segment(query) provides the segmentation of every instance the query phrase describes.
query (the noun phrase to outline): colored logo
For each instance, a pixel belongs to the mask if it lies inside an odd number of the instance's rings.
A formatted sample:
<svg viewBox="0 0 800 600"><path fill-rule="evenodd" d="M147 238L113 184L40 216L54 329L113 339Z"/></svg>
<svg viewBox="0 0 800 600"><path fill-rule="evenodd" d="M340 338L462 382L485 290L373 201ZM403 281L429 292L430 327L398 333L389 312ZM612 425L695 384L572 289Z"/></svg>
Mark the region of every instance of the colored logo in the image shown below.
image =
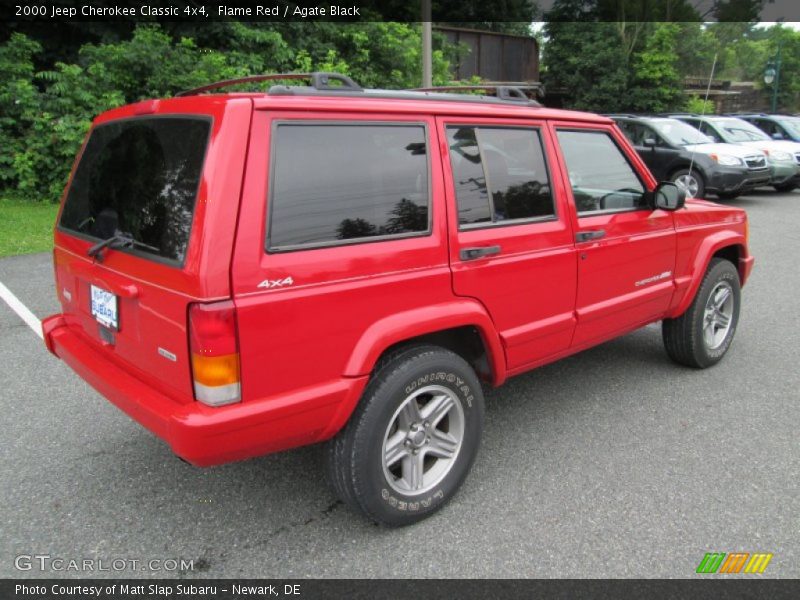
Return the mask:
<svg viewBox="0 0 800 600"><path fill-rule="evenodd" d="M751 554L745 552L725 554L727 553L717 552L719 553L706 553L695 571L700 574L729 573L763 573L774 555L771 553L755 553Z"/></svg>

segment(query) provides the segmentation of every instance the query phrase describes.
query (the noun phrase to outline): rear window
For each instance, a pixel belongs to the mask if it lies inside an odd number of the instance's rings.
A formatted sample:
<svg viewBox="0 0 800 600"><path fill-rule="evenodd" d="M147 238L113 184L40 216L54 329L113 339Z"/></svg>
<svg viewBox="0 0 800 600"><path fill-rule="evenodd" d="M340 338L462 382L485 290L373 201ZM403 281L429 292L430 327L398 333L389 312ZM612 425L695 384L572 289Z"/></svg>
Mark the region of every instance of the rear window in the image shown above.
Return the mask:
<svg viewBox="0 0 800 600"><path fill-rule="evenodd" d="M428 163L425 126L417 124L384 124L372 123L326 124L297 123L277 125L273 140L273 157L268 248L277 251L367 242L392 237L423 235L430 231L429 220Z"/></svg>
<svg viewBox="0 0 800 600"><path fill-rule="evenodd" d="M196 199L211 124L209 118L149 117L117 121L98 126L91 133L66 199L60 222L61 228L91 239L103 240L118 234L129 236L139 243L132 251L178 263L183 263L190 234Z"/></svg>

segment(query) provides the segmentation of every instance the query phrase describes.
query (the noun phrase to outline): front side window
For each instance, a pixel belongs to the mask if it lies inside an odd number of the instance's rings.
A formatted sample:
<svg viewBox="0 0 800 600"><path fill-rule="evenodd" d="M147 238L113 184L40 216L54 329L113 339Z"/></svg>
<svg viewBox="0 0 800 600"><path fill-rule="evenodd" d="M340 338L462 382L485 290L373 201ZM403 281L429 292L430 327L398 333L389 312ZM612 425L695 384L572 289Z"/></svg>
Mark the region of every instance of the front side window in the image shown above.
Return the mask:
<svg viewBox="0 0 800 600"><path fill-rule="evenodd" d="M66 198L59 225L62 229L96 240L104 240L119 234L129 237L136 243L134 250L142 255L182 263L187 249L211 123L209 119L178 117L145 117L110 122L96 127L89 137Z"/></svg>
<svg viewBox="0 0 800 600"><path fill-rule="evenodd" d="M425 128L418 124L401 125L361 123L333 124L281 123L276 126L273 134L270 212L268 249L285 250L360 242L383 236L421 235L429 231L428 159Z"/></svg>
<svg viewBox="0 0 800 600"><path fill-rule="evenodd" d="M551 217L555 215L554 205L539 130L530 128L457 126L449 126L447 132L460 227Z"/></svg>
<svg viewBox="0 0 800 600"><path fill-rule="evenodd" d="M664 140L662 136L649 126L645 125L640 125L641 133L642 145L647 145L644 143L648 140L652 140L656 146L661 147L669 147L669 144Z"/></svg>
<svg viewBox="0 0 800 600"><path fill-rule="evenodd" d="M712 125L707 122L690 122L691 125L697 127L701 132L707 136L714 142L718 142L725 141L721 136L720 132L715 129Z"/></svg>
<svg viewBox="0 0 800 600"><path fill-rule="evenodd" d="M601 131L558 130L558 138L568 171L574 199L579 215L603 211L639 209L645 207L645 188L628 161L608 133Z"/></svg>

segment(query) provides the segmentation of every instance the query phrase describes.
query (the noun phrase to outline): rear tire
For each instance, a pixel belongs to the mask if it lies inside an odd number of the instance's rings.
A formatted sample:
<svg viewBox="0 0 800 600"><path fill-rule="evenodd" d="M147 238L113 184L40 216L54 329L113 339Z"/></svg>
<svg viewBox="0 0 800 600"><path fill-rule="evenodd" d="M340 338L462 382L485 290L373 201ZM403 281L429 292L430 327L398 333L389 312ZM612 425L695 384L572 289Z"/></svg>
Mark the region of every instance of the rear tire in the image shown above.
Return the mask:
<svg viewBox="0 0 800 600"><path fill-rule="evenodd" d="M684 189L688 197L703 198L705 193L705 182L702 174L695 169L681 169L676 171L670 176L670 180Z"/></svg>
<svg viewBox="0 0 800 600"><path fill-rule="evenodd" d="M327 477L335 493L348 505L377 523L389 526L402 526L417 522L436 512L453 497L468 474L479 448L484 416L484 402L480 384L472 368L464 359L452 352L436 346L413 346L396 353L377 367L357 407L346 426L328 444L326 450Z"/></svg>
<svg viewBox="0 0 800 600"><path fill-rule="evenodd" d="M706 368L719 362L728 350L733 339L738 322L741 296L738 272L731 262L715 257L709 265L703 280L692 303L684 314L674 319L665 319L662 324L662 336L667 353L674 362L694 368Z"/></svg>
<svg viewBox="0 0 800 600"><path fill-rule="evenodd" d="M718 199L723 200L732 200L740 196L742 192L719 192L718 194L717 192Z"/></svg>

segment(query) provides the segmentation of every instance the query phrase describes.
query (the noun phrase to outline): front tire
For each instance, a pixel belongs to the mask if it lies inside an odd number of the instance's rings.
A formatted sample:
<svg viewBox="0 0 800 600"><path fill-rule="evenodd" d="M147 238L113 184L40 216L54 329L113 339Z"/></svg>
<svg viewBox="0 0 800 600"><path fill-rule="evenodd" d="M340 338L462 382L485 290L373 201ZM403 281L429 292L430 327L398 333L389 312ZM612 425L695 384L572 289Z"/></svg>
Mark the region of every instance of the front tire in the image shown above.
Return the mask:
<svg viewBox="0 0 800 600"><path fill-rule="evenodd" d="M484 402L480 384L470 364L454 353L436 346L414 346L395 354L377 368L348 424L327 446L326 461L328 479L337 495L348 505L380 524L391 526L407 525L420 521L437 511L453 497L468 474L478 450L483 426Z"/></svg>
<svg viewBox="0 0 800 600"><path fill-rule="evenodd" d="M728 350L733 339L738 322L741 296L738 272L731 262L718 258L713 258L695 297L692 303L684 314L674 319L665 319L662 324L663 341L668 354L676 363L695 368L706 368L719 362Z"/></svg>
<svg viewBox="0 0 800 600"><path fill-rule="evenodd" d="M797 187L797 183L784 183L782 184L778 184L773 186L776 191L782 193L787 193L793 191Z"/></svg>
<svg viewBox="0 0 800 600"><path fill-rule="evenodd" d="M705 193L705 182L703 176L696 170L682 169L673 173L670 179L685 190L687 197L703 198Z"/></svg>

